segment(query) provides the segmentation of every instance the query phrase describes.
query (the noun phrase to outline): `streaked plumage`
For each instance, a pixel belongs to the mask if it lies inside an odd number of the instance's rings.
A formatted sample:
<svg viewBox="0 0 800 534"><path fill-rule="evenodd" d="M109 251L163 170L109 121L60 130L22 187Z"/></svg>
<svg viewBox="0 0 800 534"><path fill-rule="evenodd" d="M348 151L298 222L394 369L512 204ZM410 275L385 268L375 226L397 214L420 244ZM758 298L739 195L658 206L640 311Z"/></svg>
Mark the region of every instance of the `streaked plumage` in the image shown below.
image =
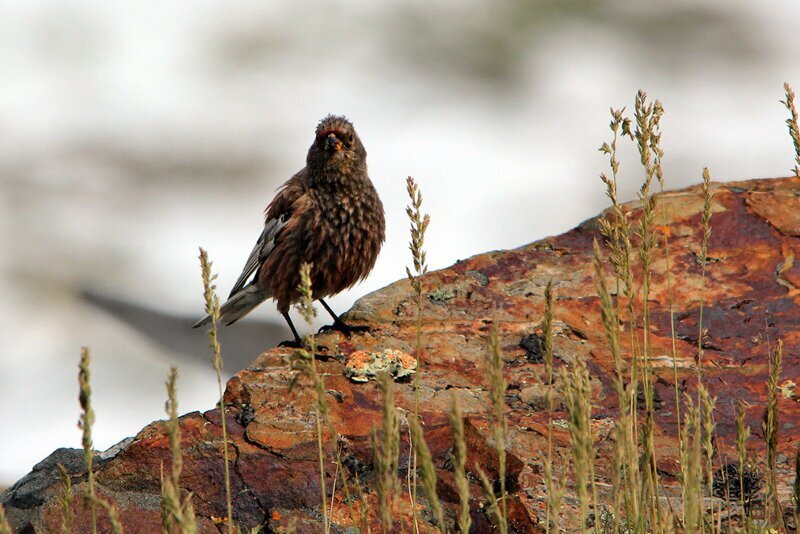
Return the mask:
<svg viewBox="0 0 800 534"><path fill-rule="evenodd" d="M286 318L298 342L298 337L288 317L289 307L298 300L299 270L302 263L312 263L312 284L314 296L319 299L341 292L366 277L373 267L385 237L385 226L383 206L367 173L366 152L351 123L344 117L328 116L319 123L314 142L309 150L305 167L286 182L266 209L265 225L228 299L221 309L221 320L226 326L241 318L266 299L275 298L279 310ZM195 327L207 324L211 319L205 316ZM338 326L346 326L331 312Z"/></svg>

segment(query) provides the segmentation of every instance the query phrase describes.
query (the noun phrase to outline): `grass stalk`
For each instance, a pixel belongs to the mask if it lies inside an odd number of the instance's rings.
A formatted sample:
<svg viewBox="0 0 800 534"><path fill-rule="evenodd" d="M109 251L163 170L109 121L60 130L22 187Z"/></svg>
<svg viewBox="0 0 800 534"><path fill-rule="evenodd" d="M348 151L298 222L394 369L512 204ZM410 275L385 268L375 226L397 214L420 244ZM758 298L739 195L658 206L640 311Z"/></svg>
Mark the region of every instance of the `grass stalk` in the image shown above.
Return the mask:
<svg viewBox="0 0 800 534"><path fill-rule="evenodd" d="M330 516L327 512L327 493L325 480L324 457L324 449L322 439L323 423L328 431L332 443L338 443L338 434L330 417L326 394L327 392L323 378L318 371L316 364L316 339L313 333L305 337L304 348L296 351L292 356L292 368L299 371L298 375L291 381L290 389L294 386L300 375L307 376L311 381L316 395L318 460L320 465L320 482L323 520L327 533L330 528ZM301 297L296 307L308 325L313 327L313 320L316 315L316 310L313 305L314 298L311 277L311 265L305 262L300 269L300 283L297 289ZM358 517L352 504L353 500L345 470L341 460L341 452L339 447L335 447L334 459L336 466L336 472L342 473L342 486L345 493L345 498L353 525L359 524ZM362 513L362 520L366 517Z"/></svg>
<svg viewBox="0 0 800 534"><path fill-rule="evenodd" d="M305 347L298 356L306 363L308 373L312 380L316 394L316 431L320 477L321 499L321 509L325 534L329 534L331 527L331 519L327 511L327 496L325 474L325 459L322 430L323 419L328 417L328 408L324 383L316 367L316 342L313 332L305 338ZM303 263L300 269L300 284L298 288L301 297L296 307L309 325L313 324L313 320L316 315L316 311L313 305L313 294L311 284L311 264ZM331 440L335 439L335 435L330 435Z"/></svg>
<svg viewBox="0 0 800 534"><path fill-rule="evenodd" d="M740 503L742 511L742 520L747 531L749 522L749 504L746 499L744 475L747 468L747 457L746 442L750 434L750 429L745 420L746 408L745 402L740 400L737 404L736 427L737 427L736 438L736 445L738 461L738 475Z"/></svg>
<svg viewBox="0 0 800 534"><path fill-rule="evenodd" d="M413 271L407 267L406 272L415 294L417 308L415 354L417 362L417 371L414 375L414 416L419 418L419 377L422 365L421 352L422 306L422 287L421 278L428 270L424 245L425 234L431 218L421 210L423 197L418 185L414 179L409 176L406 181L407 191L411 202L406 208L406 213L410 221L410 239L409 248L412 255ZM417 452L415 448L409 465L412 470L411 485L412 489L411 498L413 521L413 527L415 534L419 533L419 527L416 508L417 494Z"/></svg>
<svg viewBox="0 0 800 534"><path fill-rule="evenodd" d="M612 134L612 142L603 144L599 150L609 156L611 175L601 174L601 180L606 186L606 194L612 205L612 216L600 219L600 231L610 251L609 260L614 272L617 296L621 294L626 298L629 328L630 366L628 391L625 393L625 377L623 371L620 337L621 299L617 298L614 307L603 273L599 247L595 247L595 269L598 282L604 285L598 288L601 299L605 298L605 310L604 327L615 362L617 394L619 398L620 416L616 424L615 457L623 470L619 478L618 488L624 495L615 494L615 501L624 503L627 524L635 525L640 529L646 529L644 515L641 511L640 499L642 488L639 466L637 400L641 373L639 363L641 349L637 333L636 297L639 291L635 288L632 264L633 248L631 237L634 233L630 219L620 203L617 194L617 182L619 171L619 163L617 157L617 142L620 136L636 140L631 121L624 114L624 109L616 110L612 108L610 127ZM618 525L618 513L614 517L614 523Z"/></svg>
<svg viewBox="0 0 800 534"><path fill-rule="evenodd" d="M497 530L502 534L506 534L508 531L508 526L504 515L498 503L499 501L493 488L493 485L484 471L480 466L476 466L476 470L479 476L485 494L488 502L488 510L490 514L494 516L497 524Z"/></svg>
<svg viewBox="0 0 800 534"><path fill-rule="evenodd" d="M180 479L183 467L183 461L181 447L181 433L178 418L177 387L178 369L173 366L170 370L166 384L167 396L165 407L168 418L166 423L169 439L171 458L171 467L169 476L165 477L162 473L162 498L161 507L163 532L170 533L176 529L183 534L194 534L196 530L196 522L192 500L192 494L188 493L185 498L181 500Z"/></svg>
<svg viewBox="0 0 800 534"><path fill-rule="evenodd" d="M624 389L624 365L622 359L619 326L619 319L608 288L603 267L603 257L599 244L596 239L593 243L593 263L595 275L595 282L601 306L601 317L608 347L611 353L615 368L615 387L618 399L620 414L625 416L630 410L628 397Z"/></svg>
<svg viewBox="0 0 800 534"><path fill-rule="evenodd" d="M795 528L798 528L800 517L800 444L798 444L795 454L795 479L792 488L793 517L794 517Z"/></svg>
<svg viewBox="0 0 800 534"><path fill-rule="evenodd" d="M329 516L333 517L335 507L336 485L338 479L339 473L339 465L337 462L333 478L332 485L330 503L328 510ZM341 453L337 450L337 456ZM339 446L337 446L337 449L342 448ZM344 477L344 473L341 475Z"/></svg>
<svg viewBox="0 0 800 534"><path fill-rule="evenodd" d="M93 534L97 534L97 520L95 503L96 499L95 492L93 466L94 452L92 434L92 427L95 417L91 399L91 376L90 365L91 359L88 347L82 347L79 368L79 400L81 408L81 414L78 425L82 432L82 440L84 463L87 474L86 504L90 506L92 517L92 528Z"/></svg>
<svg viewBox="0 0 800 534"><path fill-rule="evenodd" d="M579 502L579 524L586 526L590 504L595 515L594 530L599 534L600 522L597 517L599 513L599 509L597 505L597 495L594 478L594 437L591 425L591 393L589 373L584 359L579 358L567 368L561 368L561 378L563 385L565 402L567 410L567 422L574 465L576 494Z"/></svg>
<svg viewBox="0 0 800 534"><path fill-rule="evenodd" d="M211 318L211 325L208 331L209 344L213 352L212 362L217 378L219 403L223 442L224 478L226 497L227 519L227 534L232 534L234 530L232 507L228 443L226 420L226 413L222 380L223 361L221 354L221 348L218 338L218 329L220 314L220 303L216 291L216 285L213 283L217 275L212 273L212 263L209 259L206 251L200 247L199 252L204 292L205 311Z"/></svg>
<svg viewBox="0 0 800 534"><path fill-rule="evenodd" d="M492 428L494 445L498 456L498 473L500 485L500 500L503 519L502 525L507 526L506 463L506 444L507 426L505 416L505 400L506 384L503 373L503 362L497 322L493 321L489 342L489 350L486 354L487 375L489 379L492 414Z"/></svg>
<svg viewBox="0 0 800 534"><path fill-rule="evenodd" d="M699 386L702 380L702 358L704 353L703 346L703 339L705 335L703 324L704 300L704 294L702 289L705 285L706 272L708 259L708 244L711 233L710 219L713 194L710 184L711 180L710 173L708 168L703 168L703 176L702 191L704 200L704 204L702 218L702 226L703 230L699 260L701 267L701 285L698 324L698 351L696 360L697 374L697 381Z"/></svg>
<svg viewBox="0 0 800 534"><path fill-rule="evenodd" d="M786 100L781 101L790 113L790 117L786 121L790 136L792 140L795 151L795 166L793 170L796 176L800 179L800 129L798 125L799 120L797 111L794 102L795 94L790 85L785 82L784 87Z"/></svg>
<svg viewBox="0 0 800 534"><path fill-rule="evenodd" d="M667 292L670 327L671 356L673 371L673 382L675 397L675 404L678 442L682 445L680 389L678 383L678 375L677 356L674 302L674 296L672 284L671 259L670 252L670 237L669 220L667 212L667 204L664 200L665 184L661 162L665 153L660 144L660 133L656 136L651 137L650 147L654 154L654 162L661 200L661 230L663 237L663 241L665 264L665 275L667 287Z"/></svg>
<svg viewBox="0 0 800 534"><path fill-rule="evenodd" d="M783 342L779 339L774 350L771 352L769 361L768 396L762 429L766 444L768 477L768 486L767 495L772 504L772 512L775 516L776 524L783 527L783 516L781 507L778 500L776 471L775 464L778 447L778 433L779 411L778 399L779 391L779 383L781 371L783 351Z"/></svg>
<svg viewBox="0 0 800 534"><path fill-rule="evenodd" d="M74 514L72 507L74 498L73 493L70 475L62 464L58 464L59 471L60 485L59 502L61 506L62 512L61 530L62 534L71 534L73 530Z"/></svg>
<svg viewBox="0 0 800 534"><path fill-rule="evenodd" d="M91 359L88 347L82 347L79 368L79 400L81 408L81 414L78 425L82 432L82 443L84 454L84 463L87 474L87 487L84 494L84 501L90 508L92 515L92 525L93 533L97 534L97 520L96 507L100 506L105 510L109 518L114 534L121 534L123 530L117 509L111 504L98 496L96 492L93 468L93 462L95 453L93 448L92 427L95 420L95 416L92 404L91 375L90 367Z"/></svg>
<svg viewBox="0 0 800 534"><path fill-rule="evenodd" d="M553 323L554 315L553 306L552 283L548 282L544 292L545 306L542 324L543 342L544 383L548 415L547 432L547 453L544 469L544 481L546 489L546 503L545 526L546 533L550 534L551 526L557 531L559 530L560 509L565 487L563 479L555 476L553 472L553 412L555 408L553 390L554 385L553 364Z"/></svg>
<svg viewBox="0 0 800 534"><path fill-rule="evenodd" d="M710 223L712 208L713 192L711 188L711 176L708 168L703 168L701 189L703 196L703 212L701 216L702 231L701 246L699 257L701 268L701 278L700 299L698 315L698 339L697 354L695 362L696 366L697 394L698 426L706 427L710 423L704 418L713 416L704 409L704 399L700 397L704 394L707 396L707 390L702 385L702 374L704 350L703 345L703 340L706 334L703 323L705 298L704 293L708 261L708 245L712 230ZM710 491L712 482L709 478L708 482ZM712 500L712 518L714 513ZM711 460L709 457L709 465Z"/></svg>
<svg viewBox="0 0 800 534"><path fill-rule="evenodd" d="M11 528L6 516L4 507L0 503L0 534L12 534Z"/></svg>
<svg viewBox="0 0 800 534"><path fill-rule="evenodd" d="M469 532L471 524L471 519L469 506L470 494L469 482L466 473L466 466L467 454L465 438L463 416L457 398L453 396L450 420L453 431L453 462L454 480L457 493L459 497L459 512L457 520L460 531L465 534Z"/></svg>
<svg viewBox="0 0 800 534"><path fill-rule="evenodd" d="M615 499L625 502L626 517L637 521L641 519L639 496L641 491L639 465L635 433L635 424L633 408L629 395L625 390L625 376L620 336L620 324L617 307L615 307L607 284L603 267L603 254L596 239L593 244L593 259L596 285L601 307L601 317L608 347L612 355L616 372L615 383L620 415L616 423L616 445L615 458L623 472L616 490L623 491L625 495L615 495Z"/></svg>
<svg viewBox="0 0 800 534"><path fill-rule="evenodd" d="M111 530L113 534L123 534L123 527L119 513L115 506L103 499L96 496L93 499L96 504L103 508L108 516L111 526Z"/></svg>
<svg viewBox="0 0 800 534"><path fill-rule="evenodd" d="M393 379L389 373L383 373L379 378L379 386L382 392L382 421L380 433L374 427L371 436L376 476L376 492L378 496L379 512L384 533L392 530L392 512L399 484L399 480L397 476L399 457L400 427L395 405L394 386Z"/></svg>
<svg viewBox="0 0 800 534"><path fill-rule="evenodd" d="M702 412L702 432L703 448L705 452L705 465L706 469L703 477L705 480L708 496L712 496L714 492L713 489L714 480L713 473L713 461L715 453L714 446L714 439L715 425L713 416L713 412L715 408L716 398L711 397L707 388L701 385L699 388L700 402L698 407ZM711 499L711 519L710 524L714 524L715 513L714 500Z"/></svg>
<svg viewBox="0 0 800 534"><path fill-rule="evenodd" d="M633 517L630 513L630 507L626 482L627 459L625 449L625 436L618 417L612 431L613 449L611 481L613 494L613 510L611 518L611 532L615 533L620 531L621 517L624 511L624 517Z"/></svg>
<svg viewBox="0 0 800 534"><path fill-rule="evenodd" d="M659 169L654 161L659 157L658 152L652 148L659 145L660 136L659 123L664 110L657 99L654 104L648 104L645 92L640 90L637 94L635 104L635 118L636 126L634 135L640 156L640 160L645 172L645 178L639 192L639 198L642 203L642 214L637 226L636 233L640 240L638 253L642 272L642 352L643 364L642 383L645 402L645 416L641 438L643 458L642 465L646 467L643 502L648 502L649 516L652 529L659 524L658 478L655 449L653 441L654 428L653 373L651 361L650 332L650 299L653 250L657 244L654 231L655 211L655 200L651 191L652 181Z"/></svg>
<svg viewBox="0 0 800 534"><path fill-rule="evenodd" d="M408 420L411 437L418 455L421 474L422 484L429 501L433 514L438 526L442 531L446 531L446 524L444 520L444 513L436 491L437 478L430 451L424 439L423 431L419 421L415 416L411 416Z"/></svg>
<svg viewBox="0 0 800 534"><path fill-rule="evenodd" d="M702 508L702 458L701 454L702 440L702 428L700 420L700 407L696 405L691 396L685 394L686 408L684 412L684 433L685 445L681 451L682 493L684 509L683 518L683 530L688 533L701 532L703 527Z"/></svg>
<svg viewBox="0 0 800 534"><path fill-rule="evenodd" d="M613 217L600 219L600 230L611 253L609 259L615 275L617 289L615 294L620 295L620 289L627 301L627 310L629 322L629 339L631 359L629 403L632 415L632 420L635 424L637 406L636 399L638 388L638 357L637 318L635 310L636 293L631 260L633 253L631 238L633 231L631 221L619 201L617 193L617 181L619 170L619 163L617 157L617 143L620 135L634 140L630 119L624 116L624 109L616 110L611 108L612 119L610 125L613 135L611 143L604 143L599 150L608 155L612 175L601 174L600 179L606 186L606 194L611 202ZM617 299L617 318L621 317L621 300ZM635 425L632 432L636 435ZM614 328L619 329L619 323Z"/></svg>

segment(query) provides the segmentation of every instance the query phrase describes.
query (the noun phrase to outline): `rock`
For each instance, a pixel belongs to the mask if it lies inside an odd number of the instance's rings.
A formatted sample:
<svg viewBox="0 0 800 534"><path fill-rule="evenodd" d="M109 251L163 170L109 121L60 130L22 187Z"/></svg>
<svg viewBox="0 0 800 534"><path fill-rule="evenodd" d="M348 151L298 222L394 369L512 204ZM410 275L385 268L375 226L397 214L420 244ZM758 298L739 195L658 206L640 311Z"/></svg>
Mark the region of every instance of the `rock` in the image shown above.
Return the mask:
<svg viewBox="0 0 800 534"><path fill-rule="evenodd" d="M528 360L531 363L543 363L545 351L544 346L544 341L541 336L534 334L530 334L525 336L520 340L519 345L522 349L526 351Z"/></svg>
<svg viewBox="0 0 800 534"><path fill-rule="evenodd" d="M85 472L83 450L66 448L59 448L46 458L34 466L31 472L17 482L4 493L2 500L4 506L25 510L36 508L44 503L44 491L52 485L53 481L60 476L59 465L63 466L70 475L79 474Z"/></svg>
<svg viewBox="0 0 800 534"><path fill-rule="evenodd" d="M533 409L537 411L546 410L548 405L547 394L548 390L552 390L553 399L552 400L554 408L558 408L562 406L563 402L563 398L560 392L560 381L556 381L553 386L548 386L541 384L536 384L524 388L519 391L519 400L528 405Z"/></svg>
<svg viewBox="0 0 800 534"><path fill-rule="evenodd" d="M555 301L554 348L557 368L584 357L591 375L592 427L596 441L596 472L602 499L611 479L612 451L610 434L616 412L615 369L602 326L592 264L592 240L599 237L597 219L591 219L569 232L516 249L479 255L423 277L422 361L418 370L419 389L415 397L413 381L394 385L401 416L400 471L404 477L409 463L406 417L418 397L424 432L438 476L438 491L450 522L458 504L452 470L452 431L449 424L450 406L456 399L464 412L473 523L479 531L492 529L477 476L479 466L497 486L499 473L490 424L489 395L484 359L492 320L497 322L508 390L505 400L508 429L506 481L510 524L515 533L542 530L545 500L542 461L546 454L546 428L553 419L555 456L568 455L569 439L562 401L551 415L543 407L541 347L534 337L520 347L522 338L540 335L544 287L552 281ZM738 399L746 401L746 422L753 432L747 444L756 480L766 472L760 426L765 406L769 351L776 338L784 341L784 359L778 398L780 417L777 472L778 494L788 507L794 475L795 446L800 438L800 409L795 392L800 376L797 354L800 347L800 237L799 178L715 184L708 270L704 280L696 257L700 248L702 197L697 187L659 196L655 212L660 226L663 205L669 222L678 389L694 392L699 308L704 298L705 351L702 362L705 383L716 400L716 442L722 458L735 459L735 406ZM290 350L271 348L228 382L225 395L226 409L183 415L181 424L184 457L183 490L193 492L199 532L215 532L226 507L220 419L225 416L229 433L235 520L246 529L260 525L273 532L295 521L299 532L320 532L321 525L315 394L305 377L291 390ZM325 381L328 412L339 435L335 442L325 429L322 440L329 460L339 449L345 468L361 482L366 501L376 510L370 433L382 418L381 394L375 382L354 383L345 376L347 365L376 354L416 354L416 302L406 278L359 300L346 320L371 326L372 331L347 339L335 331L320 335L317 341L346 357L318 360L317 369ZM170 467L169 442L163 422L148 425L109 459L97 462L98 492L118 507L128 531L159 531L159 472ZM663 491L672 497L681 494L670 318L663 249L656 248L650 305L652 361L655 371L655 446ZM58 530L60 519L56 462L66 463L77 491L86 485L78 451L59 450L1 496L15 529ZM352 524L339 477L332 506L334 527L345 532ZM411 519L408 497L404 492L397 504L396 528L408 530ZM328 493L333 488L335 466L330 460L325 466ZM423 523L433 521L423 497L417 502ZM87 525L87 513L76 503L77 525ZM574 487L567 485L566 508L575 506ZM639 203L626 205L634 219L640 215ZM374 512L368 519L375 531L380 530Z"/></svg>

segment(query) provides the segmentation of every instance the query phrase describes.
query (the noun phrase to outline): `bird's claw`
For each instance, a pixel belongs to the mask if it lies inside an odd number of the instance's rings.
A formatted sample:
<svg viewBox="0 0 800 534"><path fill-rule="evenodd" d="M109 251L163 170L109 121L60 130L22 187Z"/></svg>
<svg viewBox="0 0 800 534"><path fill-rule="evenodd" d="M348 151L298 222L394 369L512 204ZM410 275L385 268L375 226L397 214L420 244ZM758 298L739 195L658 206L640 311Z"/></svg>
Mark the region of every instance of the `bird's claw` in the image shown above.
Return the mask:
<svg viewBox="0 0 800 534"><path fill-rule="evenodd" d="M347 338L351 337L353 333L366 332L372 331L370 327L365 325L349 325L342 321L335 321L333 324L324 326L320 328L319 333L322 333L330 331L337 331L343 333Z"/></svg>

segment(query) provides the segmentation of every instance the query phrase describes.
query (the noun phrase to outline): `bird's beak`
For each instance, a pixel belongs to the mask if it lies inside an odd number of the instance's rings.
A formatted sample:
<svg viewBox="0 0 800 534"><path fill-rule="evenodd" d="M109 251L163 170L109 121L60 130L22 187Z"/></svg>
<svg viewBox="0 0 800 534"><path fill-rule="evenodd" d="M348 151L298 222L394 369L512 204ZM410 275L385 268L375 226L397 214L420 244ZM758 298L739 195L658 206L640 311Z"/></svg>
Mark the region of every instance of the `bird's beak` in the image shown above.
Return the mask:
<svg viewBox="0 0 800 534"><path fill-rule="evenodd" d="M342 148L342 142L332 133L326 137L325 142L325 146L326 150L331 150L340 151Z"/></svg>

